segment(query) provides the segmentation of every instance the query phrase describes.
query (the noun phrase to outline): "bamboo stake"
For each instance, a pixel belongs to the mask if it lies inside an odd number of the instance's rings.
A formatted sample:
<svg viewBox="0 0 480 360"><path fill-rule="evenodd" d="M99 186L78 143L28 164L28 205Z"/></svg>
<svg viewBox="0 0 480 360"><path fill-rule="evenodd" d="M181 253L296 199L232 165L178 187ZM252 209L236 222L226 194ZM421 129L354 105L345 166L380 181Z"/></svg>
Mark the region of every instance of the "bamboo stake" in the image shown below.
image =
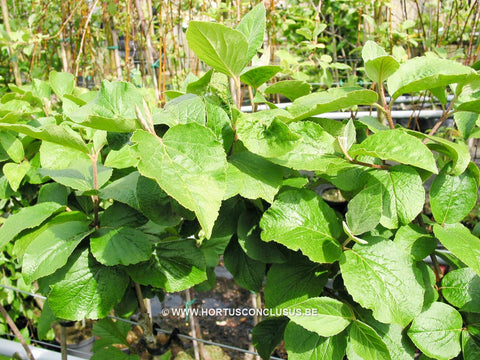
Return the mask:
<svg viewBox="0 0 480 360"><path fill-rule="evenodd" d="M29 359L31 360L35 360L33 355L30 349L24 339L15 323L10 316L4 307L0 303L0 311L17 338L18 338L20 342L25 350Z"/></svg>

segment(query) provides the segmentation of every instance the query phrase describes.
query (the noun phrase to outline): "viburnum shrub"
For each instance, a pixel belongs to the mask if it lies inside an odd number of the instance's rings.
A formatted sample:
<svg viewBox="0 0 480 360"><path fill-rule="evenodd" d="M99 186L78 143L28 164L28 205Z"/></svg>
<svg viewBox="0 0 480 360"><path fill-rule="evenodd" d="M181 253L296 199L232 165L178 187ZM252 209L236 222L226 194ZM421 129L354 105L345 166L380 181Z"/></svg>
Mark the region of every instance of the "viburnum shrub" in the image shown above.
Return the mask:
<svg viewBox="0 0 480 360"><path fill-rule="evenodd" d="M0 247L13 240L15 256L20 260L26 283L37 282L40 291L47 296L44 317L73 320L105 318L113 309L120 316L136 312L138 301L161 291L176 292L198 285L204 290L215 284L215 270L220 254L238 284L257 293L263 290L265 307L282 316L265 318L253 330L253 342L264 360L282 340L291 359L413 359L416 350L433 359L450 359L462 353L464 359L480 358L480 239L461 222L476 204L479 181L478 167L472 163L465 140L476 134L480 100L480 76L473 68L433 56L416 57L401 64L372 41L365 44L362 52L366 75L376 84L377 92L359 87L337 87L312 93L309 85L296 80L265 85L281 68L267 64L268 56L256 57L264 41L265 9L262 3L245 16L235 29L208 22L190 22L187 33L188 46L212 69L198 79L191 75L181 91L168 91L171 100L162 109L150 108L137 88L128 83L104 81L97 92L76 88L72 74L52 72L48 81L35 80L30 86L14 87L1 100L0 121L3 169L0 188L5 210L13 212L0 229ZM391 116L392 104L401 94L430 91L442 105L443 115L427 134L395 125ZM369 105L385 116L387 127L372 116L340 122L319 117L323 113ZM348 202L345 215L333 209L314 190L323 182L338 188ZM265 109L246 114L240 110L243 84L249 86L254 110L266 103ZM458 131L454 140L436 134L441 124L453 115ZM266 100L268 94L282 94L293 102L284 110ZM437 256L448 264L449 273L443 274ZM431 188L427 194L424 184L432 178ZM454 98L447 103L447 88ZM392 98L387 102L384 85ZM449 251L438 251L440 243ZM145 329L152 325L144 318Z"/></svg>

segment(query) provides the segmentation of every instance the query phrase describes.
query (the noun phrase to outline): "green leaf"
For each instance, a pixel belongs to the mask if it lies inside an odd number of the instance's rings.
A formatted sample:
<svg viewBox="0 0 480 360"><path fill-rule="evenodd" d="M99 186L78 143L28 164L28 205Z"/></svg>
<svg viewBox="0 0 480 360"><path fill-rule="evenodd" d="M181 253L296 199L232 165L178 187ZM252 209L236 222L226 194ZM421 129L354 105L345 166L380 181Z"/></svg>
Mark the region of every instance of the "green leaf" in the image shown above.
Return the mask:
<svg viewBox="0 0 480 360"><path fill-rule="evenodd" d="M105 346L116 344L130 345L127 340L127 335L131 328L131 324L122 321L118 321L114 322L111 318L105 318L98 321L93 325L93 329L92 331L94 335L100 338L96 340L94 345L95 349L99 349Z"/></svg>
<svg viewBox="0 0 480 360"><path fill-rule="evenodd" d="M206 104L207 119L206 126L212 130L216 136L217 140L221 142L226 153L230 151L234 138L234 132L229 117L223 108L220 106L207 101Z"/></svg>
<svg viewBox="0 0 480 360"><path fill-rule="evenodd" d="M369 245L355 244L353 248L344 252L340 261L340 267L346 288L353 298L365 308L373 310L373 316L379 321L387 323L394 323L404 326L420 313L423 305L424 288L417 281L413 266L413 260L408 252L398 246L393 241L370 239Z"/></svg>
<svg viewBox="0 0 480 360"><path fill-rule="evenodd" d="M240 80L244 83L250 86L255 89L258 89L261 85L265 83L272 78L279 72L281 71L281 66L265 65L266 66L261 66L249 68L245 68L242 72L240 76Z"/></svg>
<svg viewBox="0 0 480 360"><path fill-rule="evenodd" d="M473 128L474 130L476 123L480 118L480 115L474 113L462 111L458 111L453 114L454 120L455 120L455 124L460 132L465 141L472 135Z"/></svg>
<svg viewBox="0 0 480 360"><path fill-rule="evenodd" d="M316 360L320 359L339 360L343 360L344 358L346 346L346 338L344 334L340 334L330 337L324 337L320 336L316 333L308 331L302 327L293 322L289 322L285 330L284 338L285 342L285 348L288 353L289 359L294 360Z"/></svg>
<svg viewBox="0 0 480 360"><path fill-rule="evenodd" d="M134 167L138 164L138 160L135 156L134 152L132 151L130 146L126 145L119 150L111 150L108 154L105 160L104 165L111 168L122 169L130 167Z"/></svg>
<svg viewBox="0 0 480 360"><path fill-rule="evenodd" d="M38 128L32 126L21 124L12 124L0 123L0 130L12 130L29 136L38 139L51 142L72 148L88 154L90 151L79 134L75 132L71 129L65 126L52 124L48 124Z"/></svg>
<svg viewBox="0 0 480 360"><path fill-rule="evenodd" d="M125 227L113 228L115 229L105 228L99 230L90 238L91 249L93 256L101 263L108 266L121 265L126 265L135 264L149 259L152 253L152 247L148 237L142 232L136 229Z"/></svg>
<svg viewBox="0 0 480 360"><path fill-rule="evenodd" d="M271 111L268 110L249 114L242 113L238 119L236 125L238 138L241 140L248 150L255 154L269 158L273 158L281 156L287 153L296 147L300 142L301 137L297 134L291 131L288 126L277 117L279 111Z"/></svg>
<svg viewBox="0 0 480 360"><path fill-rule="evenodd" d="M87 162L92 162L91 161L87 153L84 153L78 150L61 145L46 141L42 141L39 151L40 155L40 159L41 167L49 169L65 169L70 167L72 163L76 162L80 160Z"/></svg>
<svg viewBox="0 0 480 360"><path fill-rule="evenodd" d="M40 317L39 317L37 326L38 336L39 339L42 340L46 339L47 334L52 328L52 324L57 321L57 319L50 308L48 301L48 300L44 302L43 309L42 309Z"/></svg>
<svg viewBox="0 0 480 360"><path fill-rule="evenodd" d="M105 210L99 217L101 228L115 228L119 227L128 226L134 228L139 227L147 223L148 219L145 217L138 211L127 205L121 203L115 202Z"/></svg>
<svg viewBox="0 0 480 360"><path fill-rule="evenodd" d="M132 132L141 127L137 119L135 108L143 109L143 97L136 87L130 83L117 81L111 82L104 80L95 98L74 112L67 115L71 120L82 125L97 129L115 132Z"/></svg>
<svg viewBox="0 0 480 360"><path fill-rule="evenodd" d="M237 26L237 30L244 34L248 44L246 55L247 61L251 60L254 55L256 55L258 49L262 46L264 38L266 26L266 12L265 5L261 2L251 10L245 15Z"/></svg>
<svg viewBox="0 0 480 360"><path fill-rule="evenodd" d="M205 261L201 250L197 248L194 240L178 240L176 241L167 241L156 244L152 257L149 261L129 266L127 270L133 280L143 285L150 285L154 287L162 288L169 292L182 291L193 286L201 283L207 279L205 268Z"/></svg>
<svg viewBox="0 0 480 360"><path fill-rule="evenodd" d="M433 228L435 235L442 244L464 263L473 269L478 274L480 274L480 239L470 233L470 231L463 225L458 223L456 224L446 224L442 226L435 224Z"/></svg>
<svg viewBox="0 0 480 360"><path fill-rule="evenodd" d="M371 230L375 228L380 221L382 214L382 191L379 184L373 184L373 185L365 188L349 201L348 206L348 211L346 214L346 219L348 226L354 235L358 235Z"/></svg>
<svg viewBox="0 0 480 360"><path fill-rule="evenodd" d="M390 160L418 167L434 173L438 173L434 157L430 150L418 139L406 133L400 129L383 131L373 134L359 144L352 146L349 152L350 156L355 157L360 155L365 156L370 156L386 160Z"/></svg>
<svg viewBox="0 0 480 360"><path fill-rule="evenodd" d="M15 136L8 132L0 132L0 143L4 150L6 151L8 155L14 162L19 163L24 159L25 155L23 145L21 141Z"/></svg>
<svg viewBox="0 0 480 360"><path fill-rule="evenodd" d="M344 330L355 318L352 310L344 303L332 298L326 297L315 297L291 305L285 308L288 312L288 316L291 321L301 326L307 330L314 332L321 336L327 337L336 335ZM311 314L305 314L310 310Z"/></svg>
<svg viewBox="0 0 480 360"><path fill-rule="evenodd" d="M297 256L291 258L287 263L279 264L273 264L268 271L265 288L265 307L270 309L275 308L284 308L316 296L320 295L328 279L327 271L318 263L314 263L303 257Z"/></svg>
<svg viewBox="0 0 480 360"><path fill-rule="evenodd" d="M462 330L462 351L463 359L466 360L477 360L480 356L480 346L475 340L469 333L467 330Z"/></svg>
<svg viewBox="0 0 480 360"><path fill-rule="evenodd" d="M457 356L460 352L460 337L463 323L461 315L452 307L444 303L435 302L423 311L413 322L408 332L408 335L419 349L428 356L441 360L447 360Z"/></svg>
<svg viewBox="0 0 480 360"><path fill-rule="evenodd" d="M220 24L195 21L190 21L186 34L188 45L198 57L201 60L218 71L232 77L239 75L252 57L248 57L248 52L251 51L247 39L243 33Z"/></svg>
<svg viewBox="0 0 480 360"><path fill-rule="evenodd" d="M34 205L20 209L18 212L8 217L0 228L0 249L4 246L21 232L24 230L36 227L40 225L51 216L59 212L64 210L64 207L54 202L47 202L35 205Z"/></svg>
<svg viewBox="0 0 480 360"><path fill-rule="evenodd" d="M263 241L276 241L295 251L299 250L313 261L323 263L331 263L339 259L341 252L340 243L336 240L341 237L342 229L340 222L335 213L317 194L312 191L303 189L293 189L282 192L271 206L264 214L259 225L263 230L261 236Z"/></svg>
<svg viewBox="0 0 480 360"><path fill-rule="evenodd" d="M374 170L368 173L370 177L367 183L367 187L377 185L381 195L383 204L382 215L379 223L388 228L395 228L402 224L409 224L423 209L425 193L421 178L413 168L403 165L396 165L387 170Z"/></svg>
<svg viewBox="0 0 480 360"><path fill-rule="evenodd" d="M59 98L63 98L64 95L68 95L73 93L75 79L73 74L66 72L61 72L51 71L49 75L49 82L51 87L54 92Z"/></svg>
<svg viewBox="0 0 480 360"><path fill-rule="evenodd" d="M469 150L467 145L463 143L455 143L446 139L436 136L432 136L410 130L406 130L409 134L417 137L421 139L427 139L432 140L427 143L428 148L446 155L453 160L453 166L450 172L452 176L457 176L463 173L468 166L470 162L470 155Z"/></svg>
<svg viewBox="0 0 480 360"><path fill-rule="evenodd" d="M381 83L389 77L398 69L400 65L397 60L393 57L387 54L384 49L372 41L367 41L364 46L362 50L362 57L364 61L365 65L365 71L368 77L373 81L377 83Z"/></svg>
<svg viewBox="0 0 480 360"><path fill-rule="evenodd" d="M480 278L472 268L463 268L451 271L442 278L442 293L446 300L461 311L468 312L473 312L480 313Z"/></svg>
<svg viewBox="0 0 480 360"><path fill-rule="evenodd" d="M249 257L243 250L236 239L232 238L225 250L224 255L224 262L225 266L233 276L236 282L242 287L252 291L258 291L261 289L265 274L266 266L265 264Z"/></svg>
<svg viewBox="0 0 480 360"><path fill-rule="evenodd" d="M425 287L424 304L424 308L428 306L432 303L438 300L439 295L436 276L432 268L426 262L422 261L417 261L415 265L416 269L421 273L424 289Z"/></svg>
<svg viewBox="0 0 480 360"><path fill-rule="evenodd" d="M225 196L227 198L233 197L237 194L249 199L254 199L261 198L271 203L282 184L283 176L282 168L257 155L247 151L231 155L228 159L229 164L227 170L227 192Z"/></svg>
<svg viewBox="0 0 480 360"><path fill-rule="evenodd" d="M372 327L359 321L354 321L349 330L349 335L347 341L346 353L349 360L388 360L392 359L385 343Z"/></svg>
<svg viewBox="0 0 480 360"><path fill-rule="evenodd" d="M189 83L186 88L187 93L190 93L201 96L205 95L206 92L210 83L213 73L214 69L211 69L205 73L201 78L195 81Z"/></svg>
<svg viewBox="0 0 480 360"><path fill-rule="evenodd" d="M259 226L259 217L248 210L242 213L238 219L237 236L239 244L245 253L251 258L258 261L266 263L282 263L287 260L286 251L287 250L280 245L272 242L268 243L262 241L260 236L261 230Z"/></svg>
<svg viewBox="0 0 480 360"><path fill-rule="evenodd" d="M310 121L302 121L289 124L290 130L301 137L301 141L291 150L285 154L277 157L269 158L272 162L298 170L311 170L311 171L323 169L331 163L330 157L322 156L335 153L334 144L335 138L328 133L320 126Z"/></svg>
<svg viewBox="0 0 480 360"><path fill-rule="evenodd" d="M259 354L263 360L269 360L271 355L273 351L280 343L283 339L284 332L286 327L288 323L288 318L284 317L277 318L267 318L263 320L254 327L252 331L252 342Z"/></svg>
<svg viewBox="0 0 480 360"><path fill-rule="evenodd" d="M293 116L295 121L302 120L312 116L328 112L337 111L341 109L349 108L355 105L371 105L377 101L378 96L374 91L368 90L358 87L344 87L342 88L332 88L326 91L317 92L296 99L287 109Z"/></svg>
<svg viewBox="0 0 480 360"><path fill-rule="evenodd" d="M63 319L70 320L82 320L85 318L95 319L102 318L108 315L112 309L122 298L129 281L125 273L121 270L115 267L105 267L96 262L92 256L89 256L89 250L87 249L76 251L70 258L66 266L59 270L58 274L54 274L54 278L58 278L59 280L50 285L52 289L48 296L49 305L56 316Z"/></svg>
<svg viewBox="0 0 480 360"><path fill-rule="evenodd" d="M155 180L165 192L174 198L183 206L195 212L207 238L211 236L212 229L218 213L226 188L225 180L226 176L226 158L222 146L215 138L214 134L208 129L195 123L181 125L177 125L169 129L162 139L144 131L138 131L133 135L132 140L136 145L140 160L138 167L141 174Z"/></svg>
<svg viewBox="0 0 480 360"><path fill-rule="evenodd" d="M39 169L39 173L44 176L48 176L60 184L82 191L87 191L95 189L93 164L87 160L79 160L71 163L69 169ZM112 174L112 169L105 167L101 164L97 164L97 188L101 188L110 178Z"/></svg>
<svg viewBox="0 0 480 360"><path fill-rule="evenodd" d="M436 239L424 229L415 224L409 224L399 228L395 235L394 242L400 247L406 250L418 261L421 261L435 250L437 243Z"/></svg>
<svg viewBox="0 0 480 360"><path fill-rule="evenodd" d="M20 186L22 181L29 171L31 167L30 163L26 160L19 164L13 163L5 163L3 167L3 171L4 175L7 179L13 191L17 191Z"/></svg>
<svg viewBox="0 0 480 360"><path fill-rule="evenodd" d="M205 103L201 97L193 94L186 94L176 98L173 100L168 102L162 110L154 114L153 119L154 124L164 124L171 127L177 124L183 124L195 122L201 125L205 125L206 116Z"/></svg>
<svg viewBox="0 0 480 360"><path fill-rule="evenodd" d="M90 359L93 360L109 360L113 359L118 360L140 360L139 356L134 354L128 354L124 352L120 349L113 347L107 347L96 351Z"/></svg>
<svg viewBox="0 0 480 360"><path fill-rule="evenodd" d="M303 96L310 94L311 90L311 85L304 81L296 80L284 80L275 83L267 87L264 92L266 94L280 94L286 97L290 100L293 101Z"/></svg>
<svg viewBox="0 0 480 360"><path fill-rule="evenodd" d="M392 360L413 360L415 353L415 347L408 337L404 333L402 326L395 324L385 324L377 321L369 314L362 314L366 323L378 334L386 346L390 354Z"/></svg>
<svg viewBox="0 0 480 360"><path fill-rule="evenodd" d="M83 213L75 212L70 212L59 215L44 225L39 230L26 248L22 264L22 272L24 277L27 282L31 282L41 277L49 275L67 263L68 258L83 239L93 232L89 227L90 222Z"/></svg>
<svg viewBox="0 0 480 360"><path fill-rule="evenodd" d="M406 61L399 68L393 75L388 78L387 84L389 93L395 98L405 93L417 92L441 87L445 87L450 84L464 81L470 75L475 74L474 70L455 61L424 56L422 57L416 57Z"/></svg>
<svg viewBox="0 0 480 360"><path fill-rule="evenodd" d="M452 176L448 174L451 167L447 164L435 178L432 184L430 192L430 202L433 215L437 223L441 224L448 223L455 223L461 221L472 209L476 205L478 185L476 180L467 167L464 173L458 176Z"/></svg>

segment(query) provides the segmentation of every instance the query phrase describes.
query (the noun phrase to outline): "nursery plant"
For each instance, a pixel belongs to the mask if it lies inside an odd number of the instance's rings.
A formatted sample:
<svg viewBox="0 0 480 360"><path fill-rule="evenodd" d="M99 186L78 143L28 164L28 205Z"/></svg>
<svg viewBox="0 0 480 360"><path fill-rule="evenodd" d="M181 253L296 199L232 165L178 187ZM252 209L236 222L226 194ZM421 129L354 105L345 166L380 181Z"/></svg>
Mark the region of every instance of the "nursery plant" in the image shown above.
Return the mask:
<svg viewBox="0 0 480 360"><path fill-rule="evenodd" d="M461 222L476 204L480 177L465 142L476 131L480 106L480 76L473 68L433 56L416 57L401 64L372 41L365 44L362 51L365 73L375 83L378 92L360 87L337 87L313 93L305 82L288 80L266 86L280 69L257 55L262 46L266 23L265 7L260 3L233 28L210 22L190 21L187 32L188 45L211 70L199 78L190 76L182 91L170 92L172 100L160 109L146 103L139 89L129 83L104 81L97 92L77 88L72 74L52 72L48 80L20 87L14 86L0 100L0 141L3 150L2 205L11 214L0 228L0 248L13 241L13 253L21 265L24 282L38 284L39 291L47 296L42 321L100 319L114 311L117 316L129 316L140 306L146 345L154 346L152 327L143 303L145 297L184 290L200 284L202 289L213 286L219 255L240 286L264 294L264 305L274 316L266 318L253 329L253 341L261 357L266 360L282 340L291 359L413 359L417 350L424 358L451 359L461 354L465 360L480 357L480 239ZM391 116L392 103L401 94L431 92L441 104L444 114L427 134L396 125ZM348 205L344 214L334 209L315 191L321 183L339 188ZM454 140L438 135L439 127L453 115L460 133ZM258 112L244 113L239 109L245 87L249 87ZM364 105L385 115L385 125L374 117L355 119L355 110ZM265 100L268 93L280 93L293 101L285 110ZM342 122L321 118L322 113L350 109L352 118ZM120 351L104 341L97 345L102 358L115 356ZM107 341L115 322L105 321L99 330ZM448 273L439 265L438 256L448 264ZM447 103L447 92L455 96ZM440 253L439 244L449 251ZM433 180L428 191L423 186Z"/></svg>

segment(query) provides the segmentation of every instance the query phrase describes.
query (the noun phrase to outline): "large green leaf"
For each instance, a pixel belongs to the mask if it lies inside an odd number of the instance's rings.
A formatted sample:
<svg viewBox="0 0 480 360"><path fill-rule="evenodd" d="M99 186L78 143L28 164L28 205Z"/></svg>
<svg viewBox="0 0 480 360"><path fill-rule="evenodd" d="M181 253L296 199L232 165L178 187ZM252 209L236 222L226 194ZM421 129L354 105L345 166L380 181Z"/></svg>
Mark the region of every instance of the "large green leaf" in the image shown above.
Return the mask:
<svg viewBox="0 0 480 360"><path fill-rule="evenodd" d="M387 79L388 90L391 95L396 98L404 93L418 92L420 91L442 87L445 87L450 84L464 81L470 75L475 74L474 70L455 61L437 58L429 56L423 56L410 59L401 65L399 69L391 76Z"/></svg>
<svg viewBox="0 0 480 360"><path fill-rule="evenodd" d="M285 317L278 317L273 318L267 318L262 321L255 326L252 331L252 342L261 357L265 360L269 360L271 355L273 351L279 344L283 338L284 332L289 320Z"/></svg>
<svg viewBox="0 0 480 360"><path fill-rule="evenodd" d="M382 339L372 327L360 321L354 321L349 330L349 335L347 341L346 353L349 360L388 360L392 359L386 345Z"/></svg>
<svg viewBox="0 0 480 360"><path fill-rule="evenodd" d="M127 270L133 280L143 285L150 285L155 287L162 288L169 292L183 291L208 279L205 270L205 261L202 252L196 245L194 240L178 240L176 241L168 241L157 244L152 257L149 261L129 266Z"/></svg>
<svg viewBox="0 0 480 360"><path fill-rule="evenodd" d="M149 259L152 254L152 247L148 237L142 231L127 227L118 227L116 228L103 228L99 230L91 237L90 241L92 254L101 263L108 266L121 265L126 265L135 264Z"/></svg>
<svg viewBox="0 0 480 360"><path fill-rule="evenodd" d="M377 83L381 83L394 73L398 69L400 65L396 59L392 56L388 55L383 48L382 48L374 42L369 40L365 44L362 50L362 57L364 61L365 65L365 71L368 77L373 81Z"/></svg>
<svg viewBox="0 0 480 360"><path fill-rule="evenodd" d="M244 197L250 199L254 199L261 198L271 203L272 202L282 183L283 177L283 173L281 167L272 163L265 159L248 151L232 154L228 159L229 164L227 171L227 191L225 197L229 198L239 194Z"/></svg>
<svg viewBox="0 0 480 360"><path fill-rule="evenodd" d="M317 124L310 121L299 121L301 122L292 123L288 126L292 132L301 136L301 140L296 147L284 154L270 159L272 162L298 170L321 170L330 165L332 161L330 156L322 156L332 154L335 152L334 146L335 138Z"/></svg>
<svg viewBox="0 0 480 360"><path fill-rule="evenodd" d="M412 165L434 173L438 173L435 160L430 150L418 139L406 133L400 129L383 131L373 134L359 144L353 145L349 152L350 156L355 157L360 155L376 157L385 160L390 160L405 164Z"/></svg>
<svg viewBox="0 0 480 360"><path fill-rule="evenodd" d="M41 277L49 275L67 263L68 258L83 239L89 235L92 231L89 226L90 222L83 213L75 212L70 212L59 215L55 218L44 225L39 230L26 248L22 264L22 272L24 277L27 282L31 282Z"/></svg>
<svg viewBox="0 0 480 360"><path fill-rule="evenodd" d="M72 163L81 160L84 162L90 161L88 162L92 163L88 154L72 148L46 141L42 141L39 151L40 155L40 163L42 168L51 169L66 169L70 167Z"/></svg>
<svg viewBox="0 0 480 360"><path fill-rule="evenodd" d="M154 124L164 124L171 127L177 124L183 124L195 122L201 125L205 125L206 115L205 103L201 97L193 94L185 94L174 99L166 104L164 108L154 114L153 119Z"/></svg>
<svg viewBox="0 0 480 360"><path fill-rule="evenodd" d="M435 238L423 228L415 224L410 223L410 224L400 227L395 234L394 242L400 247L404 249L412 255L417 261L421 261L430 254L432 254L437 246L437 242Z"/></svg>
<svg viewBox="0 0 480 360"><path fill-rule="evenodd" d="M289 359L294 360L316 360L320 359L339 360L343 360L345 354L346 344L346 338L344 334L340 334L330 337L323 337L314 332L308 331L302 327L290 321L286 327L284 336L285 344L285 348L288 352Z"/></svg>
<svg viewBox="0 0 480 360"><path fill-rule="evenodd" d="M403 331L403 327L397 324L385 324L376 320L369 314L361 313L366 322L380 337L385 344L388 350L392 360L413 360L415 353L415 347L413 344Z"/></svg>
<svg viewBox="0 0 480 360"><path fill-rule="evenodd" d="M388 228L395 228L402 224L408 224L422 211L425 199L425 192L420 175L413 168L403 165L396 165L387 170L374 170L369 173L370 178L367 183L367 187L377 185L382 198L383 208L380 220L380 224Z"/></svg>
<svg viewBox="0 0 480 360"><path fill-rule="evenodd" d="M216 140L214 135L209 129L194 123L177 125L169 129L162 139L144 131L138 131L133 135L132 140L136 145L140 160L138 167L141 174L157 181L161 188L186 208L195 212L208 239L210 237L226 188L225 182L226 174L226 157L221 144Z"/></svg>
<svg viewBox="0 0 480 360"><path fill-rule="evenodd" d="M283 308L308 299L320 295L328 279L327 271L319 264L310 261L304 257L296 256L289 259L288 263L278 264L273 264L268 271L264 292L265 292L265 308Z"/></svg>
<svg viewBox="0 0 480 360"><path fill-rule="evenodd" d="M433 215L438 224L449 223L455 223L461 221L471 210L476 205L478 187L477 182L474 176L468 167L464 173L458 176L448 175L451 166L446 165L435 178L432 184L430 192L430 202Z"/></svg>
<svg viewBox="0 0 480 360"><path fill-rule="evenodd" d="M75 78L73 74L66 72L61 72L51 71L49 75L49 83L51 87L54 92L59 98L63 98L64 95L68 95L72 94L75 86Z"/></svg>
<svg viewBox="0 0 480 360"><path fill-rule="evenodd" d="M380 184L374 184L365 188L349 201L348 206L348 211L346 214L346 219L348 226L355 236L374 229L379 224L382 214L383 203L382 202L382 190Z"/></svg>
<svg viewBox="0 0 480 360"><path fill-rule="evenodd" d="M96 179L97 183L95 184L95 179L93 167L91 161L85 160L79 160L71 163L69 169L39 169L39 173L43 176L48 176L60 184L82 191L87 191L95 189L95 185L100 188L109 180L112 174L112 169L105 167L101 164L97 164L97 175Z"/></svg>
<svg viewBox="0 0 480 360"><path fill-rule="evenodd" d="M262 1L245 15L237 26L237 30L244 34L247 41L248 45L246 56L248 61L256 54L258 49L262 46L264 38L266 26L266 11L264 3Z"/></svg>
<svg viewBox="0 0 480 360"><path fill-rule="evenodd" d="M115 132L131 132L142 127L138 121L135 108L143 109L143 98L139 91L133 84L125 82L110 82L106 80L103 81L99 91L94 99L83 106L73 113L68 114L69 118L75 122L92 128L97 129Z"/></svg>
<svg viewBox="0 0 480 360"><path fill-rule="evenodd" d="M224 109L220 106L207 101L206 104L206 113L207 119L206 126L212 130L216 136L218 141L222 142L225 152L227 153L229 152L233 142L234 138L234 132L228 115Z"/></svg>
<svg viewBox="0 0 480 360"><path fill-rule="evenodd" d="M0 130L12 130L29 136L34 138L51 142L76 149L88 154L90 151L83 140L80 135L68 127L54 124L47 124L38 128L23 124L12 124L0 123Z"/></svg>
<svg viewBox="0 0 480 360"><path fill-rule="evenodd" d="M452 307L444 303L435 302L423 311L413 322L408 332L408 335L419 349L428 356L441 360L448 360L458 355L460 351L460 337L463 323L461 315Z"/></svg>
<svg viewBox="0 0 480 360"><path fill-rule="evenodd" d="M0 228L0 249L17 235L24 230L36 227L42 224L47 219L54 214L64 210L64 207L54 202L46 202L43 203L23 208L16 213L7 218Z"/></svg>
<svg viewBox="0 0 480 360"><path fill-rule="evenodd" d="M439 152L448 156L453 160L453 165L450 171L451 175L457 176L463 173L468 166L470 162L470 155L468 147L465 143L455 143L449 140L436 136L432 136L414 131L410 130L405 130L410 134L423 140L428 139L432 141L427 142L427 145L431 150Z"/></svg>
<svg viewBox="0 0 480 360"><path fill-rule="evenodd" d="M298 121L316 115L328 112L336 111L343 109L349 108L355 105L371 105L377 101L378 96L374 91L368 90L358 87L345 87L341 88L332 88L328 90L310 94L296 99L288 109L288 111L294 116L294 121Z"/></svg>
<svg viewBox="0 0 480 360"><path fill-rule="evenodd" d="M442 226L435 224L433 228L435 235L442 244L464 263L472 268L476 273L480 275L480 239L470 233L470 231L463 225L458 223L456 224L446 224Z"/></svg>
<svg viewBox="0 0 480 360"><path fill-rule="evenodd" d="M53 278L59 280L50 284L52 289L48 296L49 305L56 316L63 319L70 320L82 320L85 318L95 319L102 318L108 315L112 309L122 298L129 281L127 276L122 270L115 267L106 267L96 262L93 257L89 255L89 248L75 252L70 258L66 266L53 275Z"/></svg>
<svg viewBox="0 0 480 360"><path fill-rule="evenodd" d="M256 89L276 75L277 73L281 71L281 66L265 65L264 66L252 67L248 67L242 72L240 76L240 80L244 83L251 86L252 88Z"/></svg>
<svg viewBox="0 0 480 360"><path fill-rule="evenodd" d="M424 300L424 308L434 302L438 300L439 296L438 288L437 283L437 277L435 273L432 268L424 261L417 261L414 266L415 266L416 270L420 272L422 278L422 282L425 289Z"/></svg>
<svg viewBox="0 0 480 360"><path fill-rule="evenodd" d="M280 94L286 97L292 101L303 96L310 94L311 90L311 85L304 81L296 80L284 80L275 83L267 87L264 92L266 94Z"/></svg>
<svg viewBox="0 0 480 360"><path fill-rule="evenodd" d="M380 239L369 239L370 245L355 244L353 248L344 252L340 261L340 267L346 288L352 297L364 307L373 310L374 317L381 322L398 324L404 326L420 313L423 305L424 288L418 283L413 266L413 260L408 252L398 246L393 242Z"/></svg>
<svg viewBox="0 0 480 360"><path fill-rule="evenodd" d="M342 234L342 228L340 222L335 213L317 194L312 191L303 189L293 189L282 192L271 206L264 214L259 225L263 230L261 236L263 241L276 241L295 251L299 250L313 261L323 263L330 263L338 260L341 254L341 247L338 241Z"/></svg>
<svg viewBox="0 0 480 360"><path fill-rule="evenodd" d="M188 45L198 57L201 60L218 71L232 77L238 76L250 60L248 56L249 46L247 39L242 32L227 27L221 24L195 21L190 21L186 34Z"/></svg>
<svg viewBox="0 0 480 360"><path fill-rule="evenodd" d="M315 297L291 305L285 308L291 321L301 326L307 330L317 333L318 335L326 337L333 336L343 331L355 318L352 309L344 303L332 298L326 297ZM305 313L311 311L309 315Z"/></svg>
<svg viewBox="0 0 480 360"><path fill-rule="evenodd" d="M469 312L475 312L480 313L480 278L472 268L463 268L451 271L442 278L442 294L448 302L462 311Z"/></svg>
<svg viewBox="0 0 480 360"><path fill-rule="evenodd" d="M238 119L236 125L237 135L250 152L268 158L275 158L284 155L296 147L300 142L301 137L292 131L285 123L278 119L278 115L284 110L268 110L250 114L242 114Z"/></svg>
<svg viewBox="0 0 480 360"><path fill-rule="evenodd" d="M224 262L225 266L233 276L236 282L241 286L252 291L260 291L265 276L266 264L251 258L245 253L239 244L237 239L232 238L225 250L224 255Z"/></svg>

